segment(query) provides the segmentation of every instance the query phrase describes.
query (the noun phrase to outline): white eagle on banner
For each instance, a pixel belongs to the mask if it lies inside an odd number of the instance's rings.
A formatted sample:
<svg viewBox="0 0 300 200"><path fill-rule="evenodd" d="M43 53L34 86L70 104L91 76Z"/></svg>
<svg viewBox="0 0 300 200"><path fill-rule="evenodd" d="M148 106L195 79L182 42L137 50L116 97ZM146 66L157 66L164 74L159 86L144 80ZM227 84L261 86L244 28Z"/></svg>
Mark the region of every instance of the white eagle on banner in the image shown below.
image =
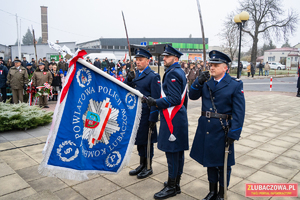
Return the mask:
<svg viewBox="0 0 300 200"><path fill-rule="evenodd" d="M82 117L84 125L82 140L84 139L88 140L89 144L89 148L93 148L93 146L100 142L108 145L110 137L115 132L120 130L119 124L117 123L117 119L119 114L119 110L112 107L111 103L109 98L105 98L107 99L102 102L97 102L90 98L88 108Z"/></svg>

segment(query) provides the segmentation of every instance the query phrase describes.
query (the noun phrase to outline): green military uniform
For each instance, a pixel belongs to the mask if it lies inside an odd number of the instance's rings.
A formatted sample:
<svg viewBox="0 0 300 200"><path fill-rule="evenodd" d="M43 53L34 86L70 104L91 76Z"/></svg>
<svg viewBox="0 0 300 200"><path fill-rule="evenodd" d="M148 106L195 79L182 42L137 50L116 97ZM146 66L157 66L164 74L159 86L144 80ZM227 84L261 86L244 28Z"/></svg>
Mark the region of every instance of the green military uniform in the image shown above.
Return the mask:
<svg viewBox="0 0 300 200"><path fill-rule="evenodd" d="M19 101L23 102L23 92L24 84L25 86L28 82L28 77L27 68L26 70L23 66L19 66L18 68L15 66L14 66L10 68L10 69L7 76L7 85L11 85L10 86L12 90L13 97L13 101L16 105Z"/></svg>

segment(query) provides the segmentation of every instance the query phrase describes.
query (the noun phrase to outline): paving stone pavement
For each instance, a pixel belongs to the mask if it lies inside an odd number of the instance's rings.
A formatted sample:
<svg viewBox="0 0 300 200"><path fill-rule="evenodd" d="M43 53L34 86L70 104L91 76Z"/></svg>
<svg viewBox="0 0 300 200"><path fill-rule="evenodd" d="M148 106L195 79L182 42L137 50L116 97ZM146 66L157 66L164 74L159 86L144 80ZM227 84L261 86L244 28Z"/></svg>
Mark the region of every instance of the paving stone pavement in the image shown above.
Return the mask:
<svg viewBox="0 0 300 200"><path fill-rule="evenodd" d="M165 154L155 147L155 155L153 161L153 175L145 179L138 179L134 176L129 176L128 172L138 166L139 158L136 149L132 152L130 163L117 175L90 175L88 180L82 182L41 176L36 169L43 158L41 152L44 146L50 126L46 125L38 128L24 131L13 131L0 133L0 200L23 199L60 199L64 200L99 199L153 199L154 194L163 188L163 183L167 178L167 166ZM300 184L300 99L291 94L267 92L246 92L246 117L240 140L235 142L236 158L236 165L232 167L232 174L228 194L228 199L235 200L252 199L245 197L245 183L296 183ZM206 169L189 157L189 151L185 151L184 171L181 183L182 193L169 199L202 199L208 193L208 183ZM198 101L189 101L188 111L189 125L189 140L191 146L194 138L202 102ZM260 198L253 199L291 200L300 198L269 197Z"/></svg>

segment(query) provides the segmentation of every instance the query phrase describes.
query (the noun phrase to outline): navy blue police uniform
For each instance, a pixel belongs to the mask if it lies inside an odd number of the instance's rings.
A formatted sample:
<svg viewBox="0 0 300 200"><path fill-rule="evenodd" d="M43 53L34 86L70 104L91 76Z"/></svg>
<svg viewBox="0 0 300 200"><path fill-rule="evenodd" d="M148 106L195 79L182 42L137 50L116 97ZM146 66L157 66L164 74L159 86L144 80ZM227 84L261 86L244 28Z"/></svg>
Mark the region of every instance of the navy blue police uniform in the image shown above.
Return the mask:
<svg viewBox="0 0 300 200"><path fill-rule="evenodd" d="M202 85L199 84L198 77L192 85L189 94L189 99L196 100L202 97L202 114L198 121L198 125L190 154L191 158L192 158L205 167L207 167L208 177L209 182L215 185L219 182L220 186L224 187L223 168L224 164L225 144L226 139L225 132L221 124L220 119L221 115L214 115L215 112L223 114L222 119L223 125L228 127L227 137L236 140L240 139L245 113L245 102L243 88L243 82L230 76L230 75L226 73L221 80L217 81L212 77ZM226 63L231 62L229 57L221 52L217 51L210 51L210 63ZM234 151L234 144L232 143L229 147L227 174L227 185L229 185L231 166L235 164ZM215 111L212 101L213 100L217 111Z"/></svg>
<svg viewBox="0 0 300 200"><path fill-rule="evenodd" d="M165 188L154 195L154 199L167 198L180 193L179 183L181 175L183 171L184 161L184 150L189 150L188 141L188 124L187 111L184 103L184 98L186 95L186 90L187 80L184 72L178 62L176 62L167 68L164 75L162 83L162 98L156 99L156 105L160 112L160 126L158 138L158 149L164 151L166 155L168 166L168 182L165 182ZM182 53L172 47L166 44L164 53L161 55L181 57ZM173 107L172 114L173 118L169 118L164 113L168 109L170 114ZM171 133L170 124L173 126L173 133ZM177 187L175 190L175 184Z"/></svg>
<svg viewBox="0 0 300 200"><path fill-rule="evenodd" d="M147 149L149 126L149 122L158 122L158 112L159 114L158 108L154 106L148 107L147 103L142 103L142 113L138 131L136 136L135 145L137 145L137 149L140 157L140 163L145 169L147 164ZM160 79L160 75L155 72L148 66L141 72L138 69L135 73L135 78L129 82L127 77L124 82L128 85L138 90L145 96L150 96L154 98L160 98L161 86ZM150 155L151 161L154 155L153 148L153 143L157 143L157 130L156 125L152 130L151 138L150 151ZM137 50L135 57L145 57L149 59L152 55L147 51L141 48ZM132 173L129 175L136 175L137 171L136 173Z"/></svg>

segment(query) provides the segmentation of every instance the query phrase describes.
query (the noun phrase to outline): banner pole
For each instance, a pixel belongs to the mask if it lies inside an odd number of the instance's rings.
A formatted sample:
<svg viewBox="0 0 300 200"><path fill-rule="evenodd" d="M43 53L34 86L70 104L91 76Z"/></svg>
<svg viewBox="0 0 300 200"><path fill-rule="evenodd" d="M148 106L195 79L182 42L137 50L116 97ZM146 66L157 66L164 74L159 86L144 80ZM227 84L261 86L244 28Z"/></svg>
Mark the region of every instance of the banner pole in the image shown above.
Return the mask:
<svg viewBox="0 0 300 200"><path fill-rule="evenodd" d="M97 68L93 65L87 62L83 59L80 58L76 61L78 62L85 66L101 75L106 78L117 84L122 87L128 90L132 93L142 98L144 96L141 92L137 90L132 88L124 83L109 75L105 72Z"/></svg>

